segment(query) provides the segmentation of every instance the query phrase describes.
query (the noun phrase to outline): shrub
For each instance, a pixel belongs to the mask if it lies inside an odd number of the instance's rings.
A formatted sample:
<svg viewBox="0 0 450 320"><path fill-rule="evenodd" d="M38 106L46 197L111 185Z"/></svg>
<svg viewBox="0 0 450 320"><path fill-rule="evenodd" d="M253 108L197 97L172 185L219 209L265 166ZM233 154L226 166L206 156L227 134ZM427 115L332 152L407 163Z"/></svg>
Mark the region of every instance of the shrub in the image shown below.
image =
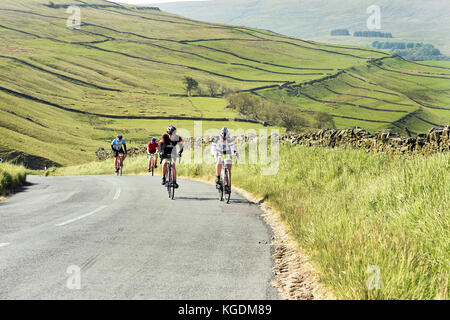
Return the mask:
<svg viewBox="0 0 450 320"><path fill-rule="evenodd" d="M333 129L335 128L335 124L332 116L325 112L316 112L314 116L314 127L321 129L328 128Z"/></svg>

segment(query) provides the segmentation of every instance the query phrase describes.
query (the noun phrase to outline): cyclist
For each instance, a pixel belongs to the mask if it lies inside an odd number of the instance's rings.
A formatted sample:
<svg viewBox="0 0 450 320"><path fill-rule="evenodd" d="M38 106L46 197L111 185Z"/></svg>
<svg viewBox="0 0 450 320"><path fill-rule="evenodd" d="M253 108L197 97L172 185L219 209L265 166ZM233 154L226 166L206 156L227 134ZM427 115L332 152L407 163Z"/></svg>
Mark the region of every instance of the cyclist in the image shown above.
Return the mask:
<svg viewBox="0 0 450 320"><path fill-rule="evenodd" d="M118 171L117 167L118 157L122 154L123 154L123 158L122 163L125 159L127 155L127 149L125 140L124 140L122 135L119 134L116 139L112 140L111 147L114 154L115 162L115 168L116 168L115 172L117 173Z"/></svg>
<svg viewBox="0 0 450 320"><path fill-rule="evenodd" d="M182 138L176 134L176 129L173 125L167 128L167 132L162 138L159 144L159 152L161 157L161 161L164 161L163 168L163 172L162 185L166 185L167 163L169 159L173 160L174 185L175 190L180 187L177 183L176 168L175 163L177 158L177 145L181 146L180 147L180 151L178 152L178 156L181 157L184 149Z"/></svg>
<svg viewBox="0 0 450 320"><path fill-rule="evenodd" d="M222 164L224 156L231 155L235 155L239 158L239 154L234 145L234 143L229 131L227 128L222 128L219 134L219 138L214 140L211 147L211 151L212 155L216 158L216 182L217 188L220 188L221 178L220 176L222 171ZM231 176L232 165L232 161L228 161L226 164L227 165Z"/></svg>
<svg viewBox="0 0 450 320"><path fill-rule="evenodd" d="M148 171L151 172L151 163L152 159L151 156L154 155L155 157L154 163L154 167L155 169L157 168L157 164L158 156L157 152L159 145L156 138L152 138L147 147L147 153L149 157L149 167Z"/></svg>

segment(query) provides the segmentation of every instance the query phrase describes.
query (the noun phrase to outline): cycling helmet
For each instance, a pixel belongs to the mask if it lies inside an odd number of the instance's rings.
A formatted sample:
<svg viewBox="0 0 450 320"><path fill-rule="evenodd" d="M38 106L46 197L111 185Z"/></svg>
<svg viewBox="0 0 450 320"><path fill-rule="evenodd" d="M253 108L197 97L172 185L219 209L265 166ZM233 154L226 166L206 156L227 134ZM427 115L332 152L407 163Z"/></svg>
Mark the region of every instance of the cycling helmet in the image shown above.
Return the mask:
<svg viewBox="0 0 450 320"><path fill-rule="evenodd" d="M123 138L123 137L120 133L117 137L117 139L122 140Z"/></svg>
<svg viewBox="0 0 450 320"><path fill-rule="evenodd" d="M152 141L154 143L158 142L157 141L157 139L156 138L152 138L151 142Z"/></svg>
<svg viewBox="0 0 450 320"><path fill-rule="evenodd" d="M173 134L175 133L177 129L173 126L171 126L167 128L167 133L169 134Z"/></svg>
<svg viewBox="0 0 450 320"><path fill-rule="evenodd" d="M229 132L228 128L224 127L226 128L222 128L220 132L220 137L224 138L228 138L229 136Z"/></svg>

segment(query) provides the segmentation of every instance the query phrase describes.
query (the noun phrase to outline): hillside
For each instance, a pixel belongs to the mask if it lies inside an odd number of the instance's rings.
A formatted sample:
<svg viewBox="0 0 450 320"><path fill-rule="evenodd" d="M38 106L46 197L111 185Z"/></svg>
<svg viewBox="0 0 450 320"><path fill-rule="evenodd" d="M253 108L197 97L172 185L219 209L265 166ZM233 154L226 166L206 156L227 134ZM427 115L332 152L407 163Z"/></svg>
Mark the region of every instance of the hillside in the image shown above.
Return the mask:
<svg viewBox="0 0 450 320"><path fill-rule="evenodd" d="M260 0L256 1L238 0L209 0L211 1L167 3L158 5L164 10L199 20L237 25L243 25L272 30L280 33L305 39L335 43L365 46L372 42L375 38L334 37L330 36L330 32L335 29L348 29L352 32L367 30L366 23L369 16L366 12L367 7L375 4L381 7L381 22L382 32L392 32L395 38L393 41L422 42L432 43L444 53L450 56L450 28L447 20L450 15L450 7L447 0L380 0L375 2L371 0L358 0L354 1L338 0Z"/></svg>
<svg viewBox="0 0 450 320"><path fill-rule="evenodd" d="M170 122L192 133L194 119L203 119L203 130L226 125L233 129L262 128L260 124L234 121L243 117L227 107L227 100L223 97L187 96L183 84L184 76L194 77L202 86L213 79L228 91L248 91L270 100L284 102L302 110L306 117L311 117L314 110L322 110L332 114L338 128L360 126L372 130L391 128L403 132L406 125L411 132L423 132L435 125L450 123L449 92L450 68L412 63L380 51L354 47L329 45L287 37L268 31L195 21L158 10L128 7L97 0L54 0L52 7L47 0L3 0L0 5L0 133L3 138L0 143L0 157L23 162L30 167L38 167L44 162L56 165L67 165L94 160L97 147L107 148L117 132L123 132L131 146L144 143L153 136L159 136ZM82 24L80 29L68 29L66 7L72 3L81 6Z"/></svg>

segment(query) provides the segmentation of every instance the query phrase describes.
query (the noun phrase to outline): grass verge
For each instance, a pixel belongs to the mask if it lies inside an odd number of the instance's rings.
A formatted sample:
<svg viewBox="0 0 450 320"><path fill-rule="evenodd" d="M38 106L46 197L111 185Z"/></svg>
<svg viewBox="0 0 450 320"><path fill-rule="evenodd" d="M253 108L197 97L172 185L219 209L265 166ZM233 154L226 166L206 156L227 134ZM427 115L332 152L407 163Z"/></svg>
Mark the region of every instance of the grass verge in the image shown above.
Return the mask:
<svg viewBox="0 0 450 320"><path fill-rule="evenodd" d="M261 175L261 165L238 165L233 170L233 184L259 197L278 210L302 248L308 252L320 273L320 281L333 289L336 297L342 299L448 299L448 282L450 266L449 248L450 238L448 207L450 200L450 154L438 154L428 157L417 157L410 159L393 159L383 154L370 154L357 150L293 147L284 144L280 150L280 162L278 175L272 176ZM58 169L51 174L61 175L111 174L112 161ZM202 165L181 165L178 172L182 176L213 179L214 164ZM125 172L136 174L145 172L146 157L127 159Z"/></svg>
<svg viewBox="0 0 450 320"><path fill-rule="evenodd" d="M0 163L0 196L5 194L26 183L26 179L27 171L23 166L18 166L4 163Z"/></svg>

